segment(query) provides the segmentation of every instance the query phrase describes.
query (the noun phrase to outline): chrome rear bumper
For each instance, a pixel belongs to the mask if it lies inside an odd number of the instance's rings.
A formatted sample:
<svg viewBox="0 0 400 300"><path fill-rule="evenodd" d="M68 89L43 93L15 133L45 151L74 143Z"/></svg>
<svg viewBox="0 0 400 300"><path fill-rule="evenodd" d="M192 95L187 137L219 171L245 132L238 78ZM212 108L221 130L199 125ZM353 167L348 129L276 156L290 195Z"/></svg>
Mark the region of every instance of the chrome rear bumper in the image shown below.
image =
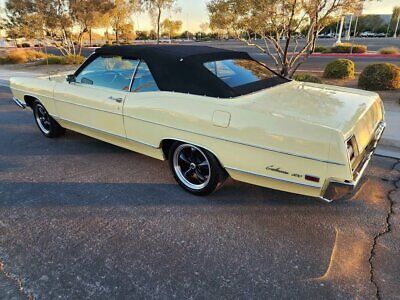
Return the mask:
<svg viewBox="0 0 400 300"><path fill-rule="evenodd" d="M20 100L15 97L12 98L16 105L23 109L27 108L26 107L26 104L22 103Z"/></svg>
<svg viewBox="0 0 400 300"><path fill-rule="evenodd" d="M366 148L364 151L364 156L362 160L354 171L354 176L352 181L348 182L343 182L332 179L328 180L328 184L327 184L322 196L320 198L325 201L330 202L337 200L342 198L351 192L356 188L364 173L372 157L386 127L386 123L382 121L378 126L374 134L374 138Z"/></svg>

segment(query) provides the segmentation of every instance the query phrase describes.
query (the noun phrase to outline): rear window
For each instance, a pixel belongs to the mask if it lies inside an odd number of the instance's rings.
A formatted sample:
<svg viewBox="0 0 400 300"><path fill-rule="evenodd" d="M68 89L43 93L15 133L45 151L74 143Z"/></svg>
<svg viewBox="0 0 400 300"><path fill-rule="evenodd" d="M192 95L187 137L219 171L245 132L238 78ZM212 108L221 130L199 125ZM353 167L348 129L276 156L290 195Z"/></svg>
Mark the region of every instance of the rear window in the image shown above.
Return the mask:
<svg viewBox="0 0 400 300"><path fill-rule="evenodd" d="M277 76L266 67L255 61L247 59L228 59L226 60L213 61L204 63L205 67L229 86L233 88L256 82L269 79Z"/></svg>

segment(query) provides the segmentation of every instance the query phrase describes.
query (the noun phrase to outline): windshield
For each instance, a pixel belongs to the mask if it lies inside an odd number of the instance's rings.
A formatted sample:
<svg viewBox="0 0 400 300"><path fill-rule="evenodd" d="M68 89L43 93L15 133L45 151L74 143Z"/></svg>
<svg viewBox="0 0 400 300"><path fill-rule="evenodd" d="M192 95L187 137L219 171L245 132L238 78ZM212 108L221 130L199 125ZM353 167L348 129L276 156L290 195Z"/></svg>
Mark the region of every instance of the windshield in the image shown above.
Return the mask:
<svg viewBox="0 0 400 300"><path fill-rule="evenodd" d="M205 67L229 86L233 88L256 82L270 79L277 76L273 72L261 64L255 61L247 59L228 59L226 60L213 61L204 63Z"/></svg>

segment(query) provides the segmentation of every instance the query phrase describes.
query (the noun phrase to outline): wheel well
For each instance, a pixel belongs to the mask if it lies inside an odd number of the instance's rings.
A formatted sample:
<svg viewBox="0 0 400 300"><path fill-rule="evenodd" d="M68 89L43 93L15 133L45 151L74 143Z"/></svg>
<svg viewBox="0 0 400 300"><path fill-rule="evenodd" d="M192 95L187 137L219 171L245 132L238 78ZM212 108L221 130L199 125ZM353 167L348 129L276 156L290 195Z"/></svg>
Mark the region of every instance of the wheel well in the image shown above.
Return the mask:
<svg viewBox="0 0 400 300"><path fill-rule="evenodd" d="M162 147L163 154L166 160L168 160L169 151L174 142L179 142L178 140L168 139L164 139L166 140L162 140L161 145L161 149Z"/></svg>
<svg viewBox="0 0 400 300"><path fill-rule="evenodd" d="M168 160L169 151L172 145L176 142L185 143L192 143L183 141L179 140L169 139L165 139L161 141L161 146L163 153L165 159ZM226 171L223 165L217 156L211 151L206 148L204 149L206 150L213 154L224 171L226 172ZM205 148L203 146L197 145L194 142L193 145L195 145L201 148Z"/></svg>
<svg viewBox="0 0 400 300"><path fill-rule="evenodd" d="M24 98L24 100L27 105L28 106L32 108L33 104L36 100L38 100L37 98L29 95L25 95Z"/></svg>

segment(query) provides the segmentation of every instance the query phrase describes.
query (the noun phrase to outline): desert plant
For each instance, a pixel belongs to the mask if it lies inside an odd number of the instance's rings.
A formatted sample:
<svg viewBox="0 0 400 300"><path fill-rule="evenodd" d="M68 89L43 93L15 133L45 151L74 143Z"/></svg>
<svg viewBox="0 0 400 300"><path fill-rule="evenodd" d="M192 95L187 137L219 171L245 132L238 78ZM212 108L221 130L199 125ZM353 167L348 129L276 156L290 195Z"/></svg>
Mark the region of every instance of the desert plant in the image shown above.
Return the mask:
<svg viewBox="0 0 400 300"><path fill-rule="evenodd" d="M355 66L353 61L346 59L339 59L329 63L325 68L324 72L323 77L327 78L340 79L350 79L354 78L354 74Z"/></svg>
<svg viewBox="0 0 400 300"><path fill-rule="evenodd" d="M33 50L26 50L25 53L26 56L28 61L34 61L40 59L46 58L48 56L44 53L39 51Z"/></svg>
<svg viewBox="0 0 400 300"><path fill-rule="evenodd" d="M298 73L300 74L295 74L293 77L294 80L298 81L307 82L318 83L322 83L322 81L316 76L308 74L302 73Z"/></svg>
<svg viewBox="0 0 400 300"><path fill-rule="evenodd" d="M80 55L68 55L63 57L63 64L82 64L85 59L86 58Z"/></svg>
<svg viewBox="0 0 400 300"><path fill-rule="evenodd" d="M386 63L381 63L379 64L373 64L366 67L360 75L358 83L358 86L363 89L370 90L387 90L400 89L400 68L394 64Z"/></svg>
<svg viewBox="0 0 400 300"><path fill-rule="evenodd" d="M13 50L15 51L10 51L5 54L5 55L1 57L0 62L0 63L5 64L19 64L34 61L45 58L48 56L44 53L39 51L33 50Z"/></svg>
<svg viewBox="0 0 400 300"><path fill-rule="evenodd" d="M327 51L328 50L327 48L323 46L317 45L314 50L314 52L319 53L323 53Z"/></svg>
<svg viewBox="0 0 400 300"><path fill-rule="evenodd" d="M17 64L24 63L28 61L28 58L25 52L26 51L16 50L15 51L11 51L6 54L2 59L4 64Z"/></svg>
<svg viewBox="0 0 400 300"><path fill-rule="evenodd" d="M40 62L41 65L52 64L63 64L64 62L63 57L61 56L50 55L47 59L42 59Z"/></svg>
<svg viewBox="0 0 400 300"><path fill-rule="evenodd" d="M84 60L85 58L82 56L75 55L61 56L49 55L47 59L46 58L45 56L40 62L40 64L44 65L49 64L53 64L51 65L58 64L66 65L77 64L81 64Z"/></svg>
<svg viewBox="0 0 400 300"><path fill-rule="evenodd" d="M400 53L400 52L399 48L393 47L384 47L386 48L381 48L379 51L380 54L396 54Z"/></svg>
<svg viewBox="0 0 400 300"><path fill-rule="evenodd" d="M332 47L330 50L333 53L365 53L367 50L367 46L363 45L347 43L341 43Z"/></svg>

